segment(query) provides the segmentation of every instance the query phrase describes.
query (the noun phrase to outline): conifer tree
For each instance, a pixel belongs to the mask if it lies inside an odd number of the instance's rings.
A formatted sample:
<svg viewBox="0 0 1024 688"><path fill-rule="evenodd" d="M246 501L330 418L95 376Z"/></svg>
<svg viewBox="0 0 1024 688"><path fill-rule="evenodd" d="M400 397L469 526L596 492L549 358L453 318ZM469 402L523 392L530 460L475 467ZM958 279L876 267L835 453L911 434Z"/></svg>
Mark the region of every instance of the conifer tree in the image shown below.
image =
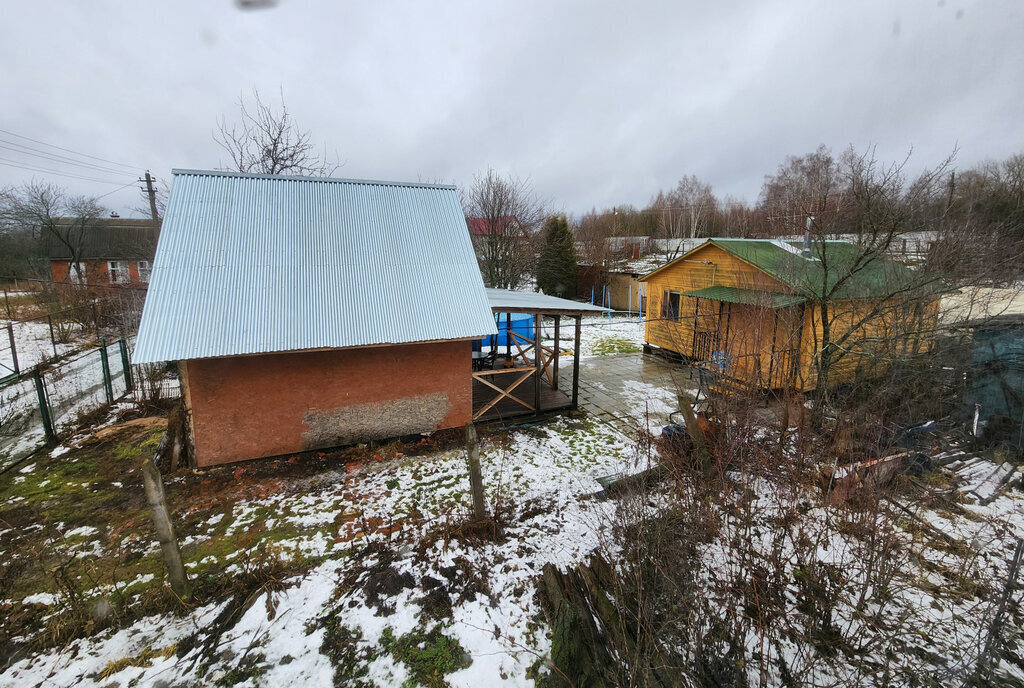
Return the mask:
<svg viewBox="0 0 1024 688"><path fill-rule="evenodd" d="M544 243L539 258L537 270L537 284L540 290L547 294L567 298L573 297L576 291L578 267L575 252L573 236L565 216L553 215L545 223L543 235Z"/></svg>

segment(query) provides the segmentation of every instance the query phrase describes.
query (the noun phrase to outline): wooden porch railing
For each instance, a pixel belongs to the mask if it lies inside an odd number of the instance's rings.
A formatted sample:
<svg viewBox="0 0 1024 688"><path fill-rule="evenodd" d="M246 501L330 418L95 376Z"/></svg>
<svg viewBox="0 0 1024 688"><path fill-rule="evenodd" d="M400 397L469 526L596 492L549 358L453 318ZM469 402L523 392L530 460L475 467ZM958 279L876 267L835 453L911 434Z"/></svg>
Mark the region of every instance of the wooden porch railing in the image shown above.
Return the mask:
<svg viewBox="0 0 1024 688"><path fill-rule="evenodd" d="M529 359L526 354L535 348L537 345L535 341L527 338L513 331L510 331L513 343L516 347L517 353L513 358L522 358L523 362L528 365L537 365L537 361ZM540 345L540 353L539 360L541 372L547 377L549 385L554 386L554 382L551 369L556 353L553 348ZM526 345L525 348L520 345L520 341Z"/></svg>
<svg viewBox="0 0 1024 688"><path fill-rule="evenodd" d="M512 392L537 372L536 366L526 368L514 368L486 371L472 372L472 378L495 391L499 394L473 414L474 422L504 398L508 398L532 411L537 411L536 407L513 395ZM494 384L488 379L495 376L516 374L520 376L514 380L511 385L504 389Z"/></svg>

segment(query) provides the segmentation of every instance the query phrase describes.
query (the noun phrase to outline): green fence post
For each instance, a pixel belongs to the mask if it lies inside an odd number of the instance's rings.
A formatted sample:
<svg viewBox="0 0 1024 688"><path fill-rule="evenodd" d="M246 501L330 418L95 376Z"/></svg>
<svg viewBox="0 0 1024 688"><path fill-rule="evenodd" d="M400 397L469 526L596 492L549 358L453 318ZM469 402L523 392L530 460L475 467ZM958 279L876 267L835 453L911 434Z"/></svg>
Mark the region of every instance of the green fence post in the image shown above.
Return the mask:
<svg viewBox="0 0 1024 688"><path fill-rule="evenodd" d="M125 340L122 336L118 341L122 365L126 388L126 392L133 390L134 387L132 373L128 354L127 345Z"/></svg>
<svg viewBox="0 0 1024 688"><path fill-rule="evenodd" d="M45 435L48 440L52 440L56 439L56 434L53 423L52 417L42 376L38 365L33 368L33 376L35 383Z"/></svg>
<svg viewBox="0 0 1024 688"><path fill-rule="evenodd" d="M101 337L100 344L100 350L103 378L103 382L108 403L113 403L113 394L111 381L109 364L106 346L105 339Z"/></svg>

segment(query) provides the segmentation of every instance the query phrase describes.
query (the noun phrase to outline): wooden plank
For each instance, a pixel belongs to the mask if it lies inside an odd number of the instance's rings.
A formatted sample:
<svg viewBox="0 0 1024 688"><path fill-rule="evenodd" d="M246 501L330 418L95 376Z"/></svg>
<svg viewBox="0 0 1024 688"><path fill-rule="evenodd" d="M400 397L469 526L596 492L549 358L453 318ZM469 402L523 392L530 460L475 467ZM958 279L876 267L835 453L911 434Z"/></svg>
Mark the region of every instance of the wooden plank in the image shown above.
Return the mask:
<svg viewBox="0 0 1024 688"><path fill-rule="evenodd" d="M554 363L552 373L551 385L553 389L558 390L558 365L560 354L560 344L559 340L560 334L560 315L556 315L554 318L554 347L553 345Z"/></svg>
<svg viewBox="0 0 1024 688"><path fill-rule="evenodd" d="M534 409L540 409L540 387L541 373L542 369L546 370L546 365L542 361L544 353L540 344L541 338L541 325L542 317L539 313L534 316L534 349L535 355L534 359L535 363L534 384Z"/></svg>
<svg viewBox="0 0 1024 688"><path fill-rule="evenodd" d="M575 317L575 342L574 347L573 378L572 401L571 407L574 409L578 408L579 367L580 355L581 327L582 316Z"/></svg>
<svg viewBox="0 0 1024 688"><path fill-rule="evenodd" d="M535 373L536 368L526 369L513 369L524 374L515 381L507 388L503 389L481 378L475 378L483 384L498 392L498 395L472 416L476 420L505 397L520 404L532 411L537 411L538 406L531 406L526 402L511 394L513 391L526 380L531 378Z"/></svg>

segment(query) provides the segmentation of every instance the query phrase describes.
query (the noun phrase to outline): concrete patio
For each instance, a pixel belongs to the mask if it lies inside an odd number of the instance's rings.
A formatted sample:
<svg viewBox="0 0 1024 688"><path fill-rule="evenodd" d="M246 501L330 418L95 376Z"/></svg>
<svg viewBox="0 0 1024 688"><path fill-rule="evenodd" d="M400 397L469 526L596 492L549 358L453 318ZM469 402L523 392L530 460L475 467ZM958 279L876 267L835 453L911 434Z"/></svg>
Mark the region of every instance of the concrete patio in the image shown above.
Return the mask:
<svg viewBox="0 0 1024 688"><path fill-rule="evenodd" d="M638 425L648 423L651 430L657 434L662 426L669 422L668 415L678 408L678 393L683 392L694 396L698 388L696 372L691 375L691 369L681 363L669 361L653 355L638 353L627 353L590 357L580 361L579 407L586 410L597 419L615 426L629 436L634 436Z"/></svg>

